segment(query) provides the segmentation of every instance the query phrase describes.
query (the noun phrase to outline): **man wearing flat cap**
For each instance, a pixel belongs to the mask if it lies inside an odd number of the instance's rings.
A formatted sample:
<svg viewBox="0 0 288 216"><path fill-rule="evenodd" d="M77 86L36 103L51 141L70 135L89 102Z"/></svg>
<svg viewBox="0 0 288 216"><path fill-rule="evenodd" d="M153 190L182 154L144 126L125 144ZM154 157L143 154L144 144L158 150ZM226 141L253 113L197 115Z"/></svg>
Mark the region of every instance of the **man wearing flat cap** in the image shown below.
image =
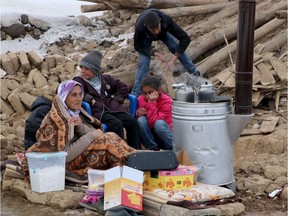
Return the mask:
<svg viewBox="0 0 288 216"><path fill-rule="evenodd" d="M135 50L139 53L139 60L138 67L135 78L134 86L131 93L137 96L141 95L140 84L142 79L147 75L149 71L150 61L151 56L156 56L162 61L164 61L164 57L161 53L156 50L152 50L152 42L160 40L167 46L170 52L174 54L173 58L168 61L165 67L165 70L169 69L173 72L177 59L182 63L186 71L190 74L195 75L196 78L201 75L199 71L196 68L189 56L185 52L191 40L186 32L175 23L169 16L162 12L156 9L147 9L141 13L137 19L135 24L134 45Z"/></svg>
<svg viewBox="0 0 288 216"><path fill-rule="evenodd" d="M82 84L84 91L84 101L90 103L92 115L107 125L110 131L115 133L124 140L124 128L126 129L128 145L136 149L141 149L140 138L137 121L128 113L128 108L123 104L129 93L128 86L119 80L109 75L101 74L101 61L103 57L101 52L95 49L91 51L81 59L79 65L81 69L81 75L74 77L74 80Z"/></svg>

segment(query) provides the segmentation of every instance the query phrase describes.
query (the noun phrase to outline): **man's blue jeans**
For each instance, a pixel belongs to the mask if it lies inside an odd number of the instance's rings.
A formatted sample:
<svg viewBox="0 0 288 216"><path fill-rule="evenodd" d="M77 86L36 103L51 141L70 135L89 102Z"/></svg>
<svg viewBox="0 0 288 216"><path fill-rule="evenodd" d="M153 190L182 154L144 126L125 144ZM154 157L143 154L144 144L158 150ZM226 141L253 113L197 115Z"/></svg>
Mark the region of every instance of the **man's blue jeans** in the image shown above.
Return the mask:
<svg viewBox="0 0 288 216"><path fill-rule="evenodd" d="M144 55L138 52L139 56L139 60L138 67L135 78L134 86L131 92L131 94L133 94L137 96L141 95L141 82L143 78L147 75L149 71L150 61L151 57L149 56ZM190 57L185 53L183 53L178 59L183 65L185 69L188 73L196 73L197 70ZM163 42L168 48L170 52L174 54L176 51L179 42L178 41L174 36L167 32ZM146 46L151 47L152 41L147 41Z"/></svg>
<svg viewBox="0 0 288 216"><path fill-rule="evenodd" d="M142 140L144 144L147 149L158 149L173 150L173 135L171 130L168 124L163 120L157 120L154 125L154 128L150 128L148 121L146 116L142 116L137 119L140 131L140 135Z"/></svg>

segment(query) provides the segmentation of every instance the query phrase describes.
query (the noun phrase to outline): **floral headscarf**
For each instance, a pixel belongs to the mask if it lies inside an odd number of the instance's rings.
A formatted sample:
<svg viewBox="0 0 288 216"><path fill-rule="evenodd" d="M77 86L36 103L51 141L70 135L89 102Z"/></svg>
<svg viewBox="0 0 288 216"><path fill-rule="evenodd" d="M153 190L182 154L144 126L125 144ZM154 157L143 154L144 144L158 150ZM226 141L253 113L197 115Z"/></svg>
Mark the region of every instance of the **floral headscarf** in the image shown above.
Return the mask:
<svg viewBox="0 0 288 216"><path fill-rule="evenodd" d="M57 91L57 94L67 109L67 106L65 102L66 99L69 94L76 85L79 85L81 87L82 93L82 99L84 96L84 91L83 87L79 82L72 80L66 80L68 81L63 81L63 82L59 84Z"/></svg>

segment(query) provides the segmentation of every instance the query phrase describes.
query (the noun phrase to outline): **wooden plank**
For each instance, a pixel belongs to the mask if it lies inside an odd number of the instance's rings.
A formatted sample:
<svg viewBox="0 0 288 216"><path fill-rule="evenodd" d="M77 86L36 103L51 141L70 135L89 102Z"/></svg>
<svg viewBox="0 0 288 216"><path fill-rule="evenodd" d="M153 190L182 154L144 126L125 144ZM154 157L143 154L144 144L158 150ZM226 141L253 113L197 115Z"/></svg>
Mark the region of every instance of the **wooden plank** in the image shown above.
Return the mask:
<svg viewBox="0 0 288 216"><path fill-rule="evenodd" d="M264 53L262 56L262 58L264 61L268 61L270 57L272 57L274 54L274 52L266 52L268 53Z"/></svg>
<svg viewBox="0 0 288 216"><path fill-rule="evenodd" d="M280 90L280 98L282 96L286 96L287 97L288 96L287 87Z"/></svg>
<svg viewBox="0 0 288 216"><path fill-rule="evenodd" d="M254 65L258 65L259 63L269 61L267 60L275 54L271 52L268 53L265 53L260 55L256 53L254 53L254 55L253 59Z"/></svg>
<svg viewBox="0 0 288 216"><path fill-rule="evenodd" d="M256 61L254 61L254 65L257 65L262 62L265 61L263 58L261 58ZM261 55L261 57L262 57L262 56Z"/></svg>
<svg viewBox="0 0 288 216"><path fill-rule="evenodd" d="M262 57L263 56L256 53L254 53L253 60L254 63L258 62Z"/></svg>
<svg viewBox="0 0 288 216"><path fill-rule="evenodd" d="M252 102L256 103L259 99L260 95L260 91L253 91L252 96Z"/></svg>
<svg viewBox="0 0 288 216"><path fill-rule="evenodd" d="M270 71L274 78L275 76L277 78L277 76L278 76L276 72L273 68L272 66L272 69ZM278 79L276 79L276 83L278 80Z"/></svg>
<svg viewBox="0 0 288 216"><path fill-rule="evenodd" d="M241 136L254 135L262 134L263 133L259 130L261 129L251 128L249 129L244 129L241 134Z"/></svg>
<svg viewBox="0 0 288 216"><path fill-rule="evenodd" d="M234 72L229 70L224 70L226 71L222 71L224 72L219 74L216 76L217 79L223 83L224 83L225 88L226 87L231 87L231 88L235 87L235 74Z"/></svg>
<svg viewBox="0 0 288 216"><path fill-rule="evenodd" d="M254 102L252 102L253 106L256 107L257 107L262 100L265 96L265 94L261 93L260 94L259 98L258 96L258 101Z"/></svg>
<svg viewBox="0 0 288 216"><path fill-rule="evenodd" d="M280 80L282 80L286 81L287 79L287 68L283 62L277 58L275 57L270 57L269 60L271 64L275 70L277 75L279 76Z"/></svg>
<svg viewBox="0 0 288 216"><path fill-rule="evenodd" d="M264 48L266 46L263 44L257 44L254 49L255 54L258 55L259 55Z"/></svg>
<svg viewBox="0 0 288 216"><path fill-rule="evenodd" d="M260 72L254 65L253 70L253 84L256 84L260 82L260 79L261 81L259 74Z"/></svg>
<svg viewBox="0 0 288 216"><path fill-rule="evenodd" d="M260 63L255 66L258 68L258 69L260 73L259 74L261 81L260 79L261 84L266 86L267 85L275 84L276 81L275 80L272 74L271 73L266 67L263 63L263 62Z"/></svg>
<svg viewBox="0 0 288 216"><path fill-rule="evenodd" d="M275 12L275 16L279 19L287 19L288 15L287 17L288 13L287 15L287 10L280 10Z"/></svg>
<svg viewBox="0 0 288 216"><path fill-rule="evenodd" d="M264 64L267 69L271 72L272 69L273 71L272 63L271 65L270 61L263 61L262 63Z"/></svg>
<svg viewBox="0 0 288 216"><path fill-rule="evenodd" d="M267 117L262 123L260 129L253 128L247 129L246 128L242 131L241 136L250 135L254 135L266 133L272 133L274 130L279 120L279 117Z"/></svg>
<svg viewBox="0 0 288 216"><path fill-rule="evenodd" d="M282 97L286 97L287 99L288 94L287 89L287 87L283 89L281 89L278 91L276 91L275 98L275 105L277 112L279 108L280 98ZM287 101L285 100L284 104L286 102L287 105Z"/></svg>
<svg viewBox="0 0 288 216"><path fill-rule="evenodd" d="M269 117L263 121L261 125L260 130L263 133L269 133L273 132L279 120L279 117Z"/></svg>
<svg viewBox="0 0 288 216"><path fill-rule="evenodd" d="M279 108L280 95L280 91L279 90L275 92L275 108L277 112Z"/></svg>
<svg viewBox="0 0 288 216"><path fill-rule="evenodd" d="M277 90L282 87L280 86L282 85L276 85L278 84L274 85L269 85L265 86L261 85L253 85L253 88L256 89L266 89Z"/></svg>

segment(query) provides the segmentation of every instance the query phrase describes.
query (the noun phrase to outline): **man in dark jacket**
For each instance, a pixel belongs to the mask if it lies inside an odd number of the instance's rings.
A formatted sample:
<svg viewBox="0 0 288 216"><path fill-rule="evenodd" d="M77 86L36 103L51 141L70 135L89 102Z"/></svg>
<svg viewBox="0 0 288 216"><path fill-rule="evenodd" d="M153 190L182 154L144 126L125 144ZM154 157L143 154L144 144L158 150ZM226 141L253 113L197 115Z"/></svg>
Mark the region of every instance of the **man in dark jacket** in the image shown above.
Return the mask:
<svg viewBox="0 0 288 216"><path fill-rule="evenodd" d="M139 129L138 128L137 120L130 115L128 111L128 107L124 106L123 104L129 93L129 90L127 85L109 75L100 74L102 55L98 50L93 50L82 58L79 64L81 71L81 76L74 77L74 80L82 84L84 91L84 101L90 103L92 115L108 126L109 130L115 133L123 139L124 139L124 132L123 127L126 129L128 145L137 149L141 149Z"/></svg>
<svg viewBox="0 0 288 216"><path fill-rule="evenodd" d="M150 57L154 56L158 57L161 61L164 61L164 57L161 53L157 51L152 49L151 46L153 41L161 40L168 48L170 52L174 54L174 57L166 64L165 69L174 70L175 63L177 59L182 63L185 69L188 73L196 76L200 76L200 72L197 70L189 56L185 52L191 40L186 32L175 23L169 16L158 10L154 9L147 9L140 14L136 21L135 27L134 42L134 47L136 51L138 51L139 56L139 60L138 69L136 73L135 81L134 86L131 93L137 96L141 95L140 85L141 81L147 74L149 70L150 61Z"/></svg>
<svg viewBox="0 0 288 216"><path fill-rule="evenodd" d="M39 128L41 124L43 119L50 110L52 105L52 101L46 97L44 96L40 96L36 98L36 100L32 103L30 116L26 119L25 124L24 144L24 146L26 150L31 147L31 146L37 142L36 135L36 133Z"/></svg>

